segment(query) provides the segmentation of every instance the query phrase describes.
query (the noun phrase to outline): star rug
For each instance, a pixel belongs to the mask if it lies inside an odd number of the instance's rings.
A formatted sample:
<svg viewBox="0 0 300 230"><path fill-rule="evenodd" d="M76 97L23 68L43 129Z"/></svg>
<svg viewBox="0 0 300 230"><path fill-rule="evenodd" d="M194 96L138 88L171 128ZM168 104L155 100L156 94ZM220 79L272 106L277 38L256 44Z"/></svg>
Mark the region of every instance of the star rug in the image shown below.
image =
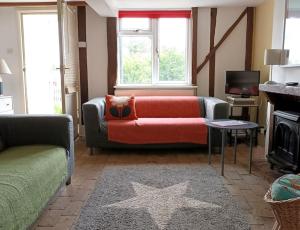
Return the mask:
<svg viewBox="0 0 300 230"><path fill-rule="evenodd" d="M126 166L112 166L105 168L96 185L95 189L82 209L80 215L74 229L107 230L182 230L239 230L250 229L246 219L242 211L224 186L221 176L210 166L202 166L184 165L181 164L177 165L148 165Z"/></svg>

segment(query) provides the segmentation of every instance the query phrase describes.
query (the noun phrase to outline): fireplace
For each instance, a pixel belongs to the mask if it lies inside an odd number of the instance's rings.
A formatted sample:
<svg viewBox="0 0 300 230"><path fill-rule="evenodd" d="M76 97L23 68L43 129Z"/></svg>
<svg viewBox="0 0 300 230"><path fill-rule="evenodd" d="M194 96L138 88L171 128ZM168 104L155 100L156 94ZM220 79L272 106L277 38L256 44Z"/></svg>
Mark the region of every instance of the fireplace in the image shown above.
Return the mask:
<svg viewBox="0 0 300 230"><path fill-rule="evenodd" d="M270 163L272 169L276 165L281 169L288 172L288 171L295 172L300 172L300 113L297 112L283 111L278 110L273 113L274 117L274 121L273 142L272 146L271 151L268 155L268 159Z"/></svg>
<svg viewBox="0 0 300 230"><path fill-rule="evenodd" d="M260 84L259 88L266 96L270 103L269 110L267 117L267 129L265 150L268 160L271 165L271 168L275 167L288 172L300 172L300 131L300 87L295 86L286 86L283 84Z"/></svg>

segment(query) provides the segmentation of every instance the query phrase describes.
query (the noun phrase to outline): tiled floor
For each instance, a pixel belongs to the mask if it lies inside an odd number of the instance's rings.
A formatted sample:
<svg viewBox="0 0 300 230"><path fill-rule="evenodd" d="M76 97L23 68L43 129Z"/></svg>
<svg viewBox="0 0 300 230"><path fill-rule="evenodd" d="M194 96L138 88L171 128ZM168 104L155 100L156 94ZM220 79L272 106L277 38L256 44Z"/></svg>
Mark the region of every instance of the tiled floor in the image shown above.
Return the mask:
<svg viewBox="0 0 300 230"><path fill-rule="evenodd" d="M92 191L96 181L104 166L108 165L131 164L145 164L149 163L166 164L187 164L207 165L207 155L205 150L179 150L149 151L151 150L122 151L100 150L92 156L89 155L89 151L85 146L83 141L79 140L76 144L76 164L75 173L72 179L72 184L64 188L44 212L39 219L33 228L37 230L58 230L71 229L80 212L80 209ZM232 164L233 160L232 148L226 148L225 171L224 183L246 214L253 230L267 229L271 229L274 221L272 212L269 206L263 201L263 197L272 181L281 175L275 171L271 171L265 159L263 146L254 147L253 172L250 176L247 171L248 147L242 143L238 148L238 161L236 165ZM212 165L220 173L220 155L214 155L212 159Z"/></svg>

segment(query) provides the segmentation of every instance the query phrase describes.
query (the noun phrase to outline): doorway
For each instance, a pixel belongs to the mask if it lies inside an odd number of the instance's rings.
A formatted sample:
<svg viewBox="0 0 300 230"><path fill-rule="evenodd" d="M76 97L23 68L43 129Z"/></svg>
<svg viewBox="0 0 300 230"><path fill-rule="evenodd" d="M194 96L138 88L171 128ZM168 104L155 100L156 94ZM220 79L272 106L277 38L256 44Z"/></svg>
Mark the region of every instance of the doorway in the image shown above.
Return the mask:
<svg viewBox="0 0 300 230"><path fill-rule="evenodd" d="M57 12L52 11L48 12L43 11L41 12L23 12L20 14L22 33L23 64L23 68L25 81L26 107L26 112L29 114L58 114L62 113L62 103L61 78L59 69L60 63L58 24L58 19Z"/></svg>

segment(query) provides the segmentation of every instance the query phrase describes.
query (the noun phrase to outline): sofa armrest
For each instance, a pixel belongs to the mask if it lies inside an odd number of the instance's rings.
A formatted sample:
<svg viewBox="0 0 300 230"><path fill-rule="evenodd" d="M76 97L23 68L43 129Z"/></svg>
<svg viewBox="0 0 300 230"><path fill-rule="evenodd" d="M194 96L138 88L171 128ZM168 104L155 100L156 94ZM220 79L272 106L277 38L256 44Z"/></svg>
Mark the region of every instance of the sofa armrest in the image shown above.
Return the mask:
<svg viewBox="0 0 300 230"><path fill-rule="evenodd" d="M32 145L36 144L53 145L60 146L66 149L68 157L68 163L69 177L72 174L74 166L74 141L73 124L72 117L68 115L0 115L0 134L6 146L10 147L13 146Z"/></svg>
<svg viewBox="0 0 300 230"><path fill-rule="evenodd" d="M205 97L204 99L206 111L206 118L211 120L220 119L227 119L229 115L229 105L227 102L217 98L211 97Z"/></svg>
<svg viewBox="0 0 300 230"><path fill-rule="evenodd" d="M105 107L105 99L101 97L100 98L96 98L89 101L83 104L83 114L85 130L86 143L88 147L94 147L94 143L99 141L100 125L101 121L104 121Z"/></svg>

